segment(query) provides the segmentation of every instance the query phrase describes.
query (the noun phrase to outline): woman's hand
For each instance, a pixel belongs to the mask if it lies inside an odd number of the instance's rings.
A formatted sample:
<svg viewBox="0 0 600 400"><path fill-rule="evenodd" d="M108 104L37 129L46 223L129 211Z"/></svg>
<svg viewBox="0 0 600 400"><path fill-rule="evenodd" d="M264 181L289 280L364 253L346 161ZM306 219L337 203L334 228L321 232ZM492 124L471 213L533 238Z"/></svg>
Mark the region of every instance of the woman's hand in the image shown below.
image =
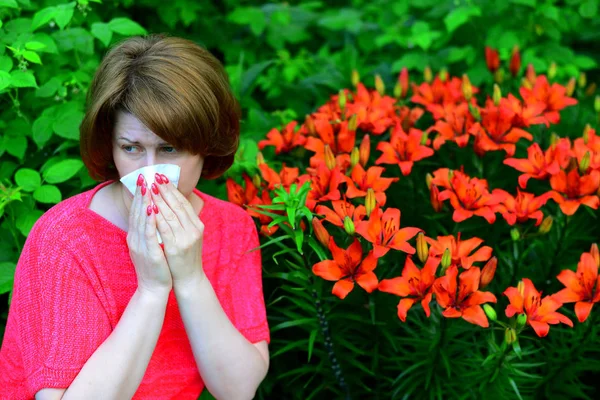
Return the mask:
<svg viewBox="0 0 600 400"><path fill-rule="evenodd" d="M129 225L127 239L130 256L134 265L138 281L138 290L159 294L169 293L173 286L172 276L165 256L159 245L156 233L156 214L151 202L151 195L148 190L143 175L140 174L129 215Z"/></svg>
<svg viewBox="0 0 600 400"><path fill-rule="evenodd" d="M202 267L202 250L204 226L190 203L164 175L156 173L155 180L151 187L152 199L157 206L159 211L156 217L156 225L164 243L164 252L173 278L174 286L197 278L204 279L204 273Z"/></svg>

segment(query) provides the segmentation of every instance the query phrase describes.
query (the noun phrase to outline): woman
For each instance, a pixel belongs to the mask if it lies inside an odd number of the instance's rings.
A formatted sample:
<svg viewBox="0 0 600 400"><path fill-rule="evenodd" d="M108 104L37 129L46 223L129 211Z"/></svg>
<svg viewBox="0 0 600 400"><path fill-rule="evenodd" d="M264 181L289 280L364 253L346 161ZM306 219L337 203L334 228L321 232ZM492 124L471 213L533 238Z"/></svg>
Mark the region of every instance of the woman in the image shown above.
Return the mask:
<svg viewBox="0 0 600 400"><path fill-rule="evenodd" d="M196 190L199 178L212 179L220 176L231 166L239 141L239 109L221 64L209 53L189 40L161 35L130 38L113 47L100 64L89 91L87 112L80 128L82 158L92 177L103 182L92 189L63 201L46 212L33 227L18 262L11 306L0 356L0 390L5 399L197 399L205 386L218 399L251 399L268 370L270 339L262 290L260 249L255 223L242 208ZM134 196L118 179L144 166L173 163L182 169L177 189L164 175L157 174L154 182L146 182L141 174ZM159 245L156 232L165 243Z"/></svg>

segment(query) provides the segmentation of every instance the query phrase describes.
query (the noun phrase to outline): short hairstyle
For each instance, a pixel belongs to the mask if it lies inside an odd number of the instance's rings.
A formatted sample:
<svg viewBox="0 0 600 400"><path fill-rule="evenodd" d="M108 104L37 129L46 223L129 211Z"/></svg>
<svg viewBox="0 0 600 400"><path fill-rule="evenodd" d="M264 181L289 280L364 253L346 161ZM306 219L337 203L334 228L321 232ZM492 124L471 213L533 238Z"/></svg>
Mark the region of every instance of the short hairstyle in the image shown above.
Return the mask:
<svg viewBox="0 0 600 400"><path fill-rule="evenodd" d="M117 111L124 111L133 115L149 129L174 147L205 158L201 177L208 179L219 178L232 164L239 144L240 124L240 107L230 88L228 77L221 63L210 52L189 40L161 33L127 38L113 46L101 61L88 91L86 101L86 113L80 126L80 148L82 159L92 178L98 180L119 179L118 172L115 167L112 154L112 141Z"/></svg>

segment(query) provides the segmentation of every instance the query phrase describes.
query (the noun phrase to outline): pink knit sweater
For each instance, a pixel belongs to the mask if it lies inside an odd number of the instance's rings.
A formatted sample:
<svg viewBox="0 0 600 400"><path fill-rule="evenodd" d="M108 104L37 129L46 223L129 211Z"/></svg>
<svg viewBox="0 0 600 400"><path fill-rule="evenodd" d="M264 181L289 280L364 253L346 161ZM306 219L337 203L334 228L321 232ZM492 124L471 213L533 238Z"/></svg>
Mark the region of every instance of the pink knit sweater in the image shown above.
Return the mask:
<svg viewBox="0 0 600 400"><path fill-rule="evenodd" d="M27 239L16 269L13 295L4 338L0 352L0 399L33 399L36 392L43 388L67 388L93 353L113 331L137 287L137 280L126 242L127 233L103 217L88 208L94 194L111 180L63 201L50 209L36 222ZM259 245L255 224L249 215L238 206L195 190L205 202L199 216L205 226L202 258L204 270L213 287L224 310L237 329L252 343L270 339L262 288L261 250L243 254ZM195 362L173 290L168 299L164 323L154 352L134 399L197 399L204 387Z"/></svg>

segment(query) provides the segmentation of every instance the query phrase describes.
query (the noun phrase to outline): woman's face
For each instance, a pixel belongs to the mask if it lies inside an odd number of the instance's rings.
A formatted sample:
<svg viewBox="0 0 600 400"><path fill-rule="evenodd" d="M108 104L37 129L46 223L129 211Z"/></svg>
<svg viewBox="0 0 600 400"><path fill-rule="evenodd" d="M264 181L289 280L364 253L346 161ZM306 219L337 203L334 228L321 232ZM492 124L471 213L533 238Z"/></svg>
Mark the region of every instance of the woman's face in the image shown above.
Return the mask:
<svg viewBox="0 0 600 400"><path fill-rule="evenodd" d="M124 176L140 168L156 164L177 164L181 169L178 189L184 196L189 197L199 180L201 174L204 161L203 157L199 155L193 155L186 151L176 149L151 131L130 113L120 111L117 115L113 137L113 158L120 177Z"/></svg>

